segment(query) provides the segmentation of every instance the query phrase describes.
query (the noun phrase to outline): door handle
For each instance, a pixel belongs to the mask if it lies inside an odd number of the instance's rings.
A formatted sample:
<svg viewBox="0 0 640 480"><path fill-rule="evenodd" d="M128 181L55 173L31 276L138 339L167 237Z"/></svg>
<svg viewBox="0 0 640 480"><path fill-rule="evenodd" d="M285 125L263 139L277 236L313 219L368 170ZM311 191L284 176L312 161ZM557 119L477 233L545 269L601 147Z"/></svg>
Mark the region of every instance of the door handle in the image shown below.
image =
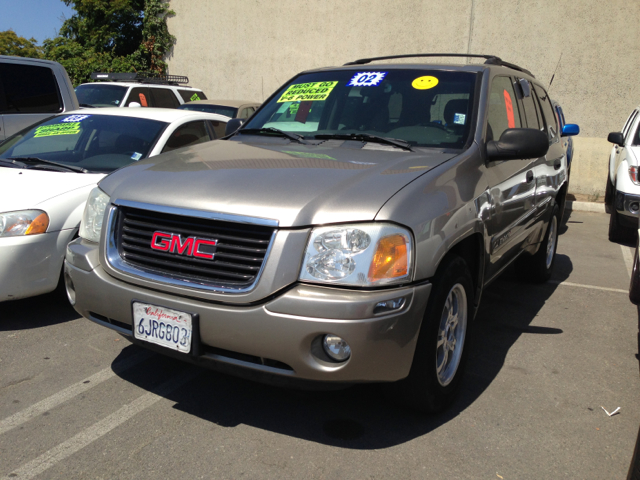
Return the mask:
<svg viewBox="0 0 640 480"><path fill-rule="evenodd" d="M560 159L556 159L554 162L554 168L555 170L559 170L561 167L561 161Z"/></svg>
<svg viewBox="0 0 640 480"><path fill-rule="evenodd" d="M526 181L527 183L531 183L533 181L534 177L533 173L532 171L528 171L526 174Z"/></svg>

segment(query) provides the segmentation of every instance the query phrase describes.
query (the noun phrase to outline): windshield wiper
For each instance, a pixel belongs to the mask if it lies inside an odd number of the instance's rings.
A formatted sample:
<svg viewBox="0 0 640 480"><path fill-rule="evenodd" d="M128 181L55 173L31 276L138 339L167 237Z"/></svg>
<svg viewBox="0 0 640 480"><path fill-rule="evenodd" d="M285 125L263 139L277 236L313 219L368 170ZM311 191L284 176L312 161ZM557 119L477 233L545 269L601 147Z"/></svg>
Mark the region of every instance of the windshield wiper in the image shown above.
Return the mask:
<svg viewBox="0 0 640 480"><path fill-rule="evenodd" d="M332 139L353 140L367 142L373 142L395 146L412 152L413 150L408 142L398 139L384 137L363 133L356 133L344 134L336 133L334 134L318 134L313 137L317 139Z"/></svg>
<svg viewBox="0 0 640 480"><path fill-rule="evenodd" d="M304 136L297 134L286 132L273 127L269 127L265 128L250 128L240 129L236 131L236 134L257 134L257 135L270 133L285 137L302 144L308 144L304 140Z"/></svg>
<svg viewBox="0 0 640 480"><path fill-rule="evenodd" d="M32 165L37 166L44 165L55 166L55 167L74 172L83 173L89 173L89 170L79 167L67 165L47 160L41 159L37 157L9 157L5 160L10 160L21 163L25 165Z"/></svg>
<svg viewBox="0 0 640 480"><path fill-rule="evenodd" d="M79 105L80 107L89 108L97 108L93 105L92 105L84 103L80 103Z"/></svg>

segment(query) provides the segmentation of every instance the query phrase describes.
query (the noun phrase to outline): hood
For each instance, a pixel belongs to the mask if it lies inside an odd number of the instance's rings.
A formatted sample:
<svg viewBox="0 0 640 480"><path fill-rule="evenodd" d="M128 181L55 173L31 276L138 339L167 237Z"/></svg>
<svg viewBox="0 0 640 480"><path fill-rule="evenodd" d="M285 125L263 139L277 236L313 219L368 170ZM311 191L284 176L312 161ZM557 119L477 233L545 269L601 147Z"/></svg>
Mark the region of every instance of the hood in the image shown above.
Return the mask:
<svg viewBox="0 0 640 480"><path fill-rule="evenodd" d="M31 209L45 201L73 190L95 184L105 175L102 174L85 174L70 172L56 172L15 168L0 167L0 212Z"/></svg>
<svg viewBox="0 0 640 480"><path fill-rule="evenodd" d="M249 216L277 220L280 227L301 226L356 221L371 221L385 202L408 183L457 154L425 151L410 152L393 147L369 143L364 146L361 142L331 140L316 146L297 144L281 138L266 138L259 144L228 140L215 141L157 156L124 168L105 178L99 186L111 197L113 203L125 200L157 205Z"/></svg>

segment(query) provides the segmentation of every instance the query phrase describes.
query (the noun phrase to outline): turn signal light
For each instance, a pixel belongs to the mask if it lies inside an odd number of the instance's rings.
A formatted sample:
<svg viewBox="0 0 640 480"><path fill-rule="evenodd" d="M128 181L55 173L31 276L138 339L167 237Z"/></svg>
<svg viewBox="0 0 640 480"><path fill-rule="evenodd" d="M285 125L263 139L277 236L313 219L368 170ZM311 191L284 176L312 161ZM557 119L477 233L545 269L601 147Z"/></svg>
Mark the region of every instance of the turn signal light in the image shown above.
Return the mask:
<svg viewBox="0 0 640 480"><path fill-rule="evenodd" d="M398 234L385 237L379 240L375 254L371 263L368 275L368 279L372 282L384 279L389 279L401 277L408 274L407 242L404 236Z"/></svg>
<svg viewBox="0 0 640 480"><path fill-rule="evenodd" d="M26 230L24 235L31 235L36 234L45 233L48 227L49 223L49 218L46 213L42 213L34 219Z"/></svg>

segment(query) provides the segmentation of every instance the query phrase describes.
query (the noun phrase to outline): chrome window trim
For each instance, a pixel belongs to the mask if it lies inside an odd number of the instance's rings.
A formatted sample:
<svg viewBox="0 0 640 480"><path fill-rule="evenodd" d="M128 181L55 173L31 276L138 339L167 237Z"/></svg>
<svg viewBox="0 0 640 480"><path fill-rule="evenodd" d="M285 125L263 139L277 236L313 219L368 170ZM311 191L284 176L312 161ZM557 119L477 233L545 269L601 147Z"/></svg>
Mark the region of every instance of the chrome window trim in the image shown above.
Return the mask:
<svg viewBox="0 0 640 480"><path fill-rule="evenodd" d="M229 293L234 294L247 293L255 289L266 266L277 232L276 228L272 235L260 269L251 285L237 288L193 280L188 280L159 274L153 270L131 265L122 258L118 251L116 237L116 222L118 211L118 206L130 207L157 212L238 223L277 227L279 221L233 215L153 205L143 203L127 201L119 201L108 206L105 256L110 267L119 272L139 278L177 287L182 287L215 293Z"/></svg>

